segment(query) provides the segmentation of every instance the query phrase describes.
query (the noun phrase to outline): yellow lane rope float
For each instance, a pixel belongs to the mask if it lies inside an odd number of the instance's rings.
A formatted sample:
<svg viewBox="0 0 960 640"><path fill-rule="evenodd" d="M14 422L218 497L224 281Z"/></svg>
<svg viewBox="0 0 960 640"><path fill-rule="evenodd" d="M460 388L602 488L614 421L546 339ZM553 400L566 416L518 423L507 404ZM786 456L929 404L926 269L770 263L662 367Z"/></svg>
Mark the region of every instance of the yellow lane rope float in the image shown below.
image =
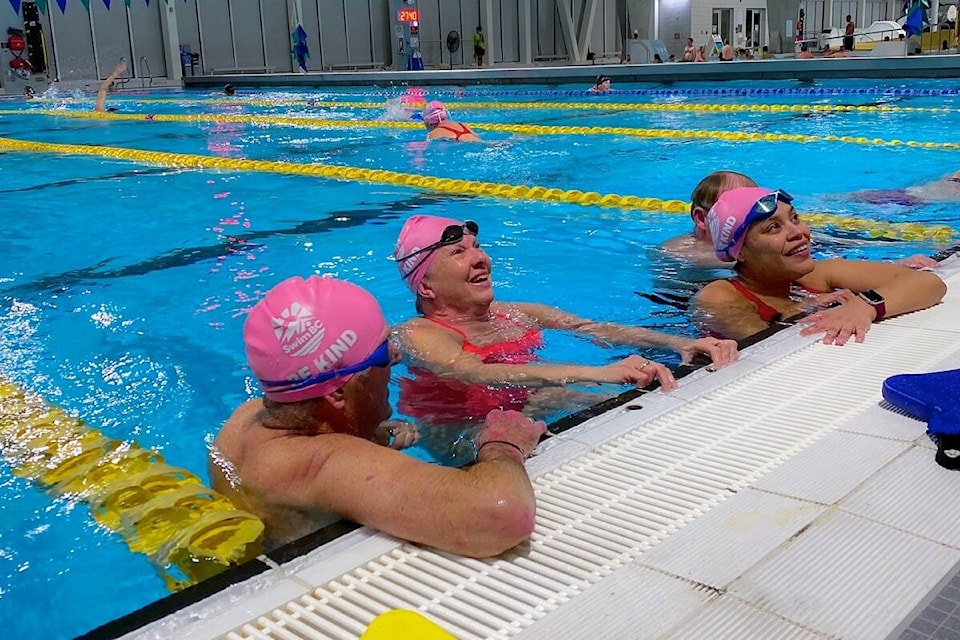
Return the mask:
<svg viewBox="0 0 960 640"><path fill-rule="evenodd" d="M98 523L122 536L132 551L145 554L158 569L168 588L175 590L194 584L235 564L254 558L263 551L264 525L255 515L235 508L228 499L204 486L199 478L190 472L168 465L158 453L141 448L135 443L111 439L63 411L24 391L12 382L0 378L0 454L18 477L28 479L54 496L65 496L86 502Z"/></svg>
<svg viewBox="0 0 960 640"><path fill-rule="evenodd" d="M153 151L103 146L46 143L0 138L0 151L97 156L172 167L258 172L319 177L330 179L402 186L449 194L481 196L526 201L555 202L620 209L672 213L689 213L690 204L683 201L585 191L445 178L357 167L242 159ZM877 238L943 242L949 242L955 234L955 229L945 225L927 227L918 223L892 223L819 213L804 215L812 225L862 233Z"/></svg>
<svg viewBox="0 0 960 640"><path fill-rule="evenodd" d="M662 111L685 112L771 112L818 113L822 112L863 113L960 113L960 109L941 107L909 107L890 105L774 104L662 103L582 102L467 102L447 101L446 105L453 110L476 110L499 109L620 111L642 111L655 112ZM264 100L211 99L205 100L179 99L150 99L122 98L116 102L135 104L208 105L238 105L264 107L289 106L310 106L335 108L383 109L387 106L386 102L313 100L308 99ZM41 98L33 101L61 104L92 104L94 100L69 98L65 99ZM424 107L425 101L404 103L412 107Z"/></svg>
<svg viewBox="0 0 960 640"><path fill-rule="evenodd" d="M887 147L904 146L914 148L945 150L960 150L960 142L933 142L892 140L851 136L815 135L705 130L656 129L619 127L602 127L477 123L468 123L472 129L531 135L615 135L654 139L704 139L734 141L790 142L803 144L829 142ZM129 114L52 110L0 110L0 115L21 115L28 114L90 119L127 120L174 122L238 123L326 128L363 128L422 129L422 124L414 122L373 120L330 120L306 117L223 114Z"/></svg>

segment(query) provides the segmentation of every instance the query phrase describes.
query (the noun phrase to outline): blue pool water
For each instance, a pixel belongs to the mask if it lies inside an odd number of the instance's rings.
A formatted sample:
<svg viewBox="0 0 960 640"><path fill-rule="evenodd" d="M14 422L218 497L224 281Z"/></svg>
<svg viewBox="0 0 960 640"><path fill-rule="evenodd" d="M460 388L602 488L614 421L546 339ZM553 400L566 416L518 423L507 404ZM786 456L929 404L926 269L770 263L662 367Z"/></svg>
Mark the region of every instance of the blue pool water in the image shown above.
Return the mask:
<svg viewBox="0 0 960 640"><path fill-rule="evenodd" d="M133 440L206 479L206 445L235 406L258 393L245 367L240 330L246 310L273 285L292 274L329 273L364 285L377 295L391 323L414 315L412 295L401 284L389 255L405 217L419 212L476 220L492 259L498 299L542 301L588 317L694 335L696 330L676 307L654 303L637 293L692 291L688 272L655 250L662 241L689 231L688 216L428 193L405 187L262 173L184 170L90 156L1 153L4 257L0 270L0 373L59 405L114 439ZM436 176L685 200L699 179L718 168L735 169L795 195L799 209L894 222L960 225L955 203L872 205L846 197L851 191L908 187L960 169L955 150L816 142L807 144L668 136L657 139L604 135L533 135L486 131L484 145L423 144L424 130L352 127L349 122L380 117L384 110L311 106L304 99L384 102L400 90L246 92L241 98L279 102L271 105L215 105L212 92L115 98L122 113L295 115L345 120L347 127L322 129L239 123L86 120L27 113L33 109L89 110L90 102L0 103L0 108L25 112L0 115L0 138L376 168ZM658 94L625 92L608 96L548 95L536 88L469 89L445 99L454 118L468 123L508 123L853 136L911 141L953 142L960 111L955 82L913 82L909 84L838 81L824 84L752 83L743 94L704 95L705 85L674 85ZM130 552L120 537L95 524L86 505L52 498L0 463L0 613L8 637L71 638L168 594L146 557ZM583 101L734 105L838 104L951 109L945 112L854 112L811 114L792 112L569 110L532 106ZM931 242L857 241L846 234L820 234L819 255L890 258L944 248ZM544 359L605 363L630 352L559 334L548 336ZM457 109L457 101L490 102L487 109ZM529 109L496 105L515 102L533 103ZM938 90L938 95L917 95L916 89ZM676 364L672 354L649 353ZM57 603L57 616L48 615L49 602ZM414 452L427 460L437 452Z"/></svg>

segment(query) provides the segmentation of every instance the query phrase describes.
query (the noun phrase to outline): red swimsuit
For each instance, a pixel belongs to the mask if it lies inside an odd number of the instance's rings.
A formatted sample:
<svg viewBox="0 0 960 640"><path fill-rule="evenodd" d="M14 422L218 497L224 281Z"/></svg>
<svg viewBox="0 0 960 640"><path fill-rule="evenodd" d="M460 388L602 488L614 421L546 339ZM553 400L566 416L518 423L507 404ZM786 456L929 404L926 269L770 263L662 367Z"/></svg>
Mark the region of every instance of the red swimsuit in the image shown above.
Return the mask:
<svg viewBox="0 0 960 640"><path fill-rule="evenodd" d="M456 136L455 140L459 141L462 136L467 135L475 135L467 126L460 123L451 123L445 122L438 125L436 128L444 130L454 134ZM456 124L460 129L454 129L449 125Z"/></svg>
<svg viewBox="0 0 960 640"><path fill-rule="evenodd" d="M411 367L410 372L412 377L400 379L400 393L398 408L404 414L427 424L460 424L482 421L490 410L498 408L521 410L528 400L529 390L523 387L492 387L476 384L467 384L453 378L443 377L423 368ZM538 327L529 327L519 337L480 346L470 343L463 331L446 323L433 319L429 320L464 337L461 350L478 355L485 364L524 364L536 361L537 357L534 352L543 345L542 333ZM519 322L504 314L494 313L494 317L506 319L520 327Z"/></svg>
<svg viewBox="0 0 960 640"><path fill-rule="evenodd" d="M748 289L736 278L731 278L726 280L742 295L755 305L761 320L768 324L780 318L781 313L758 297L758 296ZM818 295L820 292L804 287L800 284L799 288L810 294Z"/></svg>

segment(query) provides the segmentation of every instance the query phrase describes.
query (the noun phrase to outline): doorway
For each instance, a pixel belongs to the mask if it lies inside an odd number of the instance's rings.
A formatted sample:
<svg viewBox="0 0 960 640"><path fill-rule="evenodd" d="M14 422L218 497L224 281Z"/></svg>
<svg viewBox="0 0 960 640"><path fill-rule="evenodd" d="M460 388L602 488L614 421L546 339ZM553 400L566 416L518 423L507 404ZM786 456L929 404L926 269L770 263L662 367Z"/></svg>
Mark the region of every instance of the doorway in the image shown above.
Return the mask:
<svg viewBox="0 0 960 640"><path fill-rule="evenodd" d="M758 49L765 44L764 13L764 9L747 9L745 25L746 29L745 38L745 47Z"/></svg>
<svg viewBox="0 0 960 640"><path fill-rule="evenodd" d="M726 41L733 42L732 24L733 8L716 8L712 10L712 34L717 37L722 41Z"/></svg>

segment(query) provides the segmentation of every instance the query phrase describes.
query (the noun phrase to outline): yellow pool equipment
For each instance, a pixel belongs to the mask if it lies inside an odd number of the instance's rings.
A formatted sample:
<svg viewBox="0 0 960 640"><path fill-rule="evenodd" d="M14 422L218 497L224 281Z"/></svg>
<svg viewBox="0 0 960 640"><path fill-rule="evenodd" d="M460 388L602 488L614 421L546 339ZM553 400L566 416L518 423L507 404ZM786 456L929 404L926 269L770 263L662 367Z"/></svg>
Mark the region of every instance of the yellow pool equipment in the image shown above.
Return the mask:
<svg viewBox="0 0 960 640"><path fill-rule="evenodd" d="M0 378L0 454L16 475L29 480L53 496L62 496L87 503L95 520L103 526L121 535L132 551L147 555L171 590L183 588L259 555L263 552L264 524L253 514L236 509L228 499L204 486L200 479L188 471L168 465L161 455L133 443L110 438L36 396L25 392L14 383Z"/></svg>

